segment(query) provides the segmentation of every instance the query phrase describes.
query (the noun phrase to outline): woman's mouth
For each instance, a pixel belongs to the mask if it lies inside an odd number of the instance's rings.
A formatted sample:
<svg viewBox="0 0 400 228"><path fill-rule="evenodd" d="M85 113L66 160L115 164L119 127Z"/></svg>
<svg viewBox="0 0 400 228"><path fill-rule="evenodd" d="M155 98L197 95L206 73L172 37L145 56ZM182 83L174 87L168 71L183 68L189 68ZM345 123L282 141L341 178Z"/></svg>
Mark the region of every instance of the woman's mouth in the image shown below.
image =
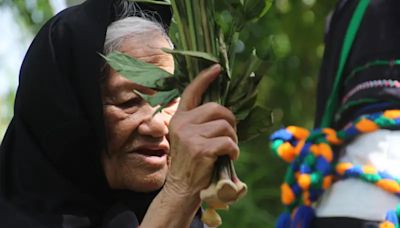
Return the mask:
<svg viewBox="0 0 400 228"><path fill-rule="evenodd" d="M165 150L161 149L148 149L142 148L144 149L139 149L134 151L134 153L140 154L146 156L152 156L161 157L167 154L167 152Z"/></svg>
<svg viewBox="0 0 400 228"><path fill-rule="evenodd" d="M138 160L147 166L153 168L161 168L167 165L167 160L168 150L160 148L155 148L141 147L134 150L130 153L129 152L128 156L136 160L137 159Z"/></svg>

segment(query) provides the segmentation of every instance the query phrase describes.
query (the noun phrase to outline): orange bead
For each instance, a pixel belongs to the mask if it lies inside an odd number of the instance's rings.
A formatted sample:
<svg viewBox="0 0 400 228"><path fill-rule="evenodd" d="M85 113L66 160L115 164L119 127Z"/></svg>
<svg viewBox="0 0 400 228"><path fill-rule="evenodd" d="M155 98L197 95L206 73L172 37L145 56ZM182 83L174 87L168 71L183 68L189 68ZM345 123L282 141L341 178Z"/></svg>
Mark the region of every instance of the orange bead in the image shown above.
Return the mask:
<svg viewBox="0 0 400 228"><path fill-rule="evenodd" d="M295 200L295 196L289 185L288 185L285 183L281 185L281 200L284 205L289 205Z"/></svg>
<svg viewBox="0 0 400 228"><path fill-rule="evenodd" d="M300 140L296 146L295 146L294 150L294 154L297 156L299 155L305 144L305 140L301 140L301 142Z"/></svg>
<svg viewBox="0 0 400 228"><path fill-rule="evenodd" d="M293 136L297 139L306 139L309 135L309 131L307 129L295 126L290 126L285 129L289 131L289 132L293 134Z"/></svg>
<svg viewBox="0 0 400 228"><path fill-rule="evenodd" d="M382 222L379 226L379 228L395 228L395 225L393 223L386 221L384 222Z"/></svg>
<svg viewBox="0 0 400 228"><path fill-rule="evenodd" d="M328 144L322 143L321 142L318 146L319 148L319 152L320 150L321 156L322 156L329 162L331 162L333 159L333 153L331 148Z"/></svg>
<svg viewBox="0 0 400 228"><path fill-rule="evenodd" d="M334 145L338 145L342 144L342 140L341 140L338 138L337 137L336 131L330 128L324 128L323 131L326 135L326 140L327 138L328 142Z"/></svg>
<svg viewBox="0 0 400 228"><path fill-rule="evenodd" d="M379 187L391 193L396 193L400 191L400 187L398 183L396 181L388 179L382 179L375 183L378 187Z"/></svg>
<svg viewBox="0 0 400 228"><path fill-rule="evenodd" d="M309 206L311 206L312 202L311 203L309 191L305 191L303 194L303 201L304 205Z"/></svg>
<svg viewBox="0 0 400 228"><path fill-rule="evenodd" d="M380 128L379 127L377 124L370 120L365 118L362 118L355 126L359 131L364 133L367 132L371 132L376 130Z"/></svg>
<svg viewBox="0 0 400 228"><path fill-rule="evenodd" d="M298 179L298 183L300 187L304 190L308 189L311 183L311 179L310 175L306 174L301 174Z"/></svg>
<svg viewBox="0 0 400 228"><path fill-rule="evenodd" d="M336 172L341 175L342 175L346 172L345 171L353 167L352 163L348 163L342 162L344 163L339 163L336 167Z"/></svg>
<svg viewBox="0 0 400 228"><path fill-rule="evenodd" d="M383 116L391 119L395 119L400 117L400 110L386 110L383 114Z"/></svg>
<svg viewBox="0 0 400 228"><path fill-rule="evenodd" d="M295 153L294 148L289 142L285 142L277 149L278 153L278 154L281 158L287 162L291 162L295 157Z"/></svg>
<svg viewBox="0 0 400 228"><path fill-rule="evenodd" d="M324 190L328 189L331 185L333 179L332 175L328 175L330 176L325 176L323 180L323 184L322 186Z"/></svg>
<svg viewBox="0 0 400 228"><path fill-rule="evenodd" d="M319 146L314 144L310 146L309 150L313 153L315 157L319 156L320 154Z"/></svg>

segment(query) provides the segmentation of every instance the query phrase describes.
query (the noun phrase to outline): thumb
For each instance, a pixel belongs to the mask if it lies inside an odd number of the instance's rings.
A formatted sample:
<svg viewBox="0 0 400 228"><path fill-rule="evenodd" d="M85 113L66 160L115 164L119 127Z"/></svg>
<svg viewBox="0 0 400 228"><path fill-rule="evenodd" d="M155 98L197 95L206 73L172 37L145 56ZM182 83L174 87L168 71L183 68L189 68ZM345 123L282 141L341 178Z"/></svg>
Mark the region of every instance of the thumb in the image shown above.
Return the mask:
<svg viewBox="0 0 400 228"><path fill-rule="evenodd" d="M178 107L178 111L187 111L192 109L196 107L200 104L202 97L204 93L212 82L218 77L221 71L221 67L219 64L215 64L210 67L200 72L190 84L186 88L183 93Z"/></svg>

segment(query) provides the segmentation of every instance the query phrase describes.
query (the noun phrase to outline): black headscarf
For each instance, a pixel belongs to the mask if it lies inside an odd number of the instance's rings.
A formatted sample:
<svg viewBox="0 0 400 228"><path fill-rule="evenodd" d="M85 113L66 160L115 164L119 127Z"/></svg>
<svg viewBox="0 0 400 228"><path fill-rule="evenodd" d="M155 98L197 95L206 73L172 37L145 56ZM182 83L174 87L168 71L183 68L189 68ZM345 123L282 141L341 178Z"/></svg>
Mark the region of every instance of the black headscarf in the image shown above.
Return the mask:
<svg viewBox="0 0 400 228"><path fill-rule="evenodd" d="M105 147L106 141L99 81L102 75L102 69L105 63L99 54L103 52L104 43L107 26L115 19L118 10L119 0L88 0L83 4L66 9L48 21L39 32L33 41L24 59L20 73L20 80L15 102L14 116L6 133L0 149L0 178L1 196L23 213L46 227L61 227L68 225L75 227L85 226L96 227L121 227L125 224L131 227L141 221L151 201L157 193L137 193L130 191L117 191L109 189L101 164L101 153ZM166 26L170 23L171 11L169 7L156 5L143 4L139 6L144 10L156 11Z"/></svg>
<svg viewBox="0 0 400 228"><path fill-rule="evenodd" d="M371 0L365 13L350 51L343 73L343 79L339 85L339 102L335 111L337 115L332 127L339 128L356 117L364 113L380 111L384 109L395 108L400 108L400 90L395 88L375 88L363 90L350 97L346 103L340 103L341 98L356 86L366 81L390 79L395 80L400 80L400 69L399 65L386 65L369 67L359 72L349 80L349 76L353 70L370 62L377 60L392 61L390 60L400 59L400 16L399 12L400 6L400 1L396 0L388 0L384 1L376 0ZM316 126L319 126L326 107L326 103L331 93L334 82L344 38L346 31L354 11L360 0L340 0L330 20L325 39L325 51L320 73L318 86L317 101ZM372 102L359 102L363 99L370 99ZM350 102L357 104L358 101L359 105L351 105Z"/></svg>

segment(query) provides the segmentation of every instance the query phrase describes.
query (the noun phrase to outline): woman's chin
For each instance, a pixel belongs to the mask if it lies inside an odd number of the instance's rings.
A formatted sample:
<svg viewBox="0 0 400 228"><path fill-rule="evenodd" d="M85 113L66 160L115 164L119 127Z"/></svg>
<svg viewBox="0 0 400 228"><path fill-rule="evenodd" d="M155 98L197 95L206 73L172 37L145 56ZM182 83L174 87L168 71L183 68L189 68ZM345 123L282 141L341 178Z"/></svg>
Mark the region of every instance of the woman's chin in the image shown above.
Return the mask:
<svg viewBox="0 0 400 228"><path fill-rule="evenodd" d="M152 192L158 190L162 188L165 182L166 178L166 172L158 171L160 172L153 173L145 176L141 179L134 182L130 182L133 183L128 185L128 189L138 192Z"/></svg>

